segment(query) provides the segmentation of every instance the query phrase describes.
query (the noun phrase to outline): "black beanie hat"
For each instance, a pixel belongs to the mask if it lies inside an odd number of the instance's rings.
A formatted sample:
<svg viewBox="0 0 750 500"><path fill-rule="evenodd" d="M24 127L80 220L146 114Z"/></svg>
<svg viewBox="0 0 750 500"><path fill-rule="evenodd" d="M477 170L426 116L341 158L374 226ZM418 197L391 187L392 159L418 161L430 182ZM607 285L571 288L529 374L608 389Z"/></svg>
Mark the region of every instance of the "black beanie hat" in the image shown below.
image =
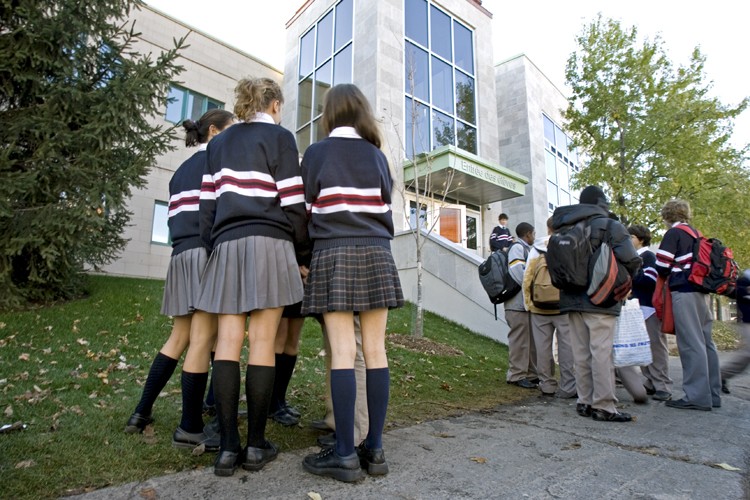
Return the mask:
<svg viewBox="0 0 750 500"><path fill-rule="evenodd" d="M589 204L596 205L600 206L604 208L609 208L609 203L603 191L600 187L592 185L593 186L588 186L582 190L581 194L579 199L581 204Z"/></svg>

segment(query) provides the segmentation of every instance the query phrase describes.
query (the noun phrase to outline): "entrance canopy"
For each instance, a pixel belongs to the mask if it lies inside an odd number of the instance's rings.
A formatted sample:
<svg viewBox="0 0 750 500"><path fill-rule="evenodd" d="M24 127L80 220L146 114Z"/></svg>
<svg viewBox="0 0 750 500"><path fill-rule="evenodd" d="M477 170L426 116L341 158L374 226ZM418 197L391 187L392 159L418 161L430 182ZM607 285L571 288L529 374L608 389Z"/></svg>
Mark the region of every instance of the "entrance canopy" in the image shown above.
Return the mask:
<svg viewBox="0 0 750 500"><path fill-rule="evenodd" d="M427 183L427 192L436 197L444 195L451 199L476 205L482 205L525 195L525 186L530 181L526 177L448 144L428 153L418 154L414 161L404 161L404 184L406 188L416 189L418 184L419 192L425 192L425 183Z"/></svg>

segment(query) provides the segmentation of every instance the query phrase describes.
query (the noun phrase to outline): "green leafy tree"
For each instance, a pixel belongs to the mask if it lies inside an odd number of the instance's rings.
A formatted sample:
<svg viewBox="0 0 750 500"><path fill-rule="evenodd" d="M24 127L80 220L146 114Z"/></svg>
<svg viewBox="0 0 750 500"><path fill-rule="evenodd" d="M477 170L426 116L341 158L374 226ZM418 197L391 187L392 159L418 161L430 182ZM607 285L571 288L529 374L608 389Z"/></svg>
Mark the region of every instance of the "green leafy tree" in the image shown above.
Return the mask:
<svg viewBox="0 0 750 500"><path fill-rule="evenodd" d="M0 308L74 297L82 292L84 268L95 268L113 260L126 242L121 234L131 214L124 208L132 189L145 185L145 176L156 157L168 151L174 131L155 124L153 118L165 104L170 80L183 69L175 63L184 40L176 40L174 48L153 56L137 52L138 33L128 17L142 2L131 0L100 0L93 2L74 0L0 0L0 179L0 290Z"/></svg>
<svg viewBox="0 0 750 500"><path fill-rule="evenodd" d="M577 39L578 49L568 58L566 80L572 91L565 117L579 150L587 155L588 161L573 181L578 188L591 184L603 185L612 199L612 209L624 222L646 224L653 230L662 228L659 211L664 202L673 198L687 199L693 208L695 224L705 233L717 237L734 248L738 256L750 256L750 236L747 222L750 218L749 182L746 164L748 148L737 150L730 143L734 119L748 106L748 98L734 106L726 106L709 94L711 86L704 74L705 57L695 48L687 65L675 68L666 55L660 38L639 42L636 28L623 29L619 22L600 17L584 27Z"/></svg>

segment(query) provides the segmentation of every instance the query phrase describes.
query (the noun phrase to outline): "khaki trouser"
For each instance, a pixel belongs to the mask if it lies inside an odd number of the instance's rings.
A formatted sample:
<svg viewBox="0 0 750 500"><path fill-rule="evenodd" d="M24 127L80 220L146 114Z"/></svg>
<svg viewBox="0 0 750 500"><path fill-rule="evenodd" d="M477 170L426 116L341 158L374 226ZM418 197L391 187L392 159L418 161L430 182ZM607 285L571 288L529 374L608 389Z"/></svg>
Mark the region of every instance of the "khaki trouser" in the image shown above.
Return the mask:
<svg viewBox="0 0 750 500"><path fill-rule="evenodd" d="M536 360L537 356L531 329L531 314L527 311L522 311L506 310L505 313L506 320L510 328L508 335L509 365L506 381L511 382L515 382L524 379L532 379L537 378Z"/></svg>
<svg viewBox="0 0 750 500"><path fill-rule="evenodd" d="M661 322L655 313L645 320L646 326L650 341L652 356L652 364L640 368L642 373L647 379L645 386L650 389L672 393L672 381L668 374L669 355L666 337L661 331Z"/></svg>
<svg viewBox="0 0 750 500"><path fill-rule="evenodd" d="M369 428L369 420L367 404L366 373L366 367L362 347L362 339L359 316L354 315L354 329L356 345L356 353L354 365L356 384L356 396L354 422L354 434L355 446L366 438ZM334 418L330 379L331 365L330 345L324 324L323 324L322 328L326 354L325 358L326 368L326 414L324 418L326 423L330 428L335 430L335 422Z"/></svg>
<svg viewBox="0 0 750 500"><path fill-rule="evenodd" d="M542 392L549 394L554 393L558 387L558 383L555 378L555 364L553 352L553 337L556 331L558 339L558 357L560 368L560 380L559 387L563 393L575 395L575 383L572 350L570 343L570 328L568 314L546 315L531 313L531 324L533 340L536 350L536 369L540 380L539 387Z"/></svg>
<svg viewBox="0 0 750 500"><path fill-rule="evenodd" d="M615 383L613 359L613 345L616 316L598 313L570 312L569 316L575 371L576 386L578 397L578 403L590 405L595 409L601 409L612 413L617 411L615 405Z"/></svg>

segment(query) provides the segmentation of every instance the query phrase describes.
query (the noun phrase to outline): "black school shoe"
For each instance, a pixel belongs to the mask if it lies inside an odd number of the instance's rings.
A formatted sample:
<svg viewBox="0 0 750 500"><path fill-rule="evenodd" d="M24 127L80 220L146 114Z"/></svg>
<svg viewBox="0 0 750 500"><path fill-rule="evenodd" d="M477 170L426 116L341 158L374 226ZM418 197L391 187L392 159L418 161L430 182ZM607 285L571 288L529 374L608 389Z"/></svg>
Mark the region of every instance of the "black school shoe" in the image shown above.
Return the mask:
<svg viewBox="0 0 750 500"><path fill-rule="evenodd" d="M249 471L259 471L268 463L276 459L278 455L278 447L273 443L267 440L266 440L263 447L247 447L244 452L244 459L242 462L242 468Z"/></svg>
<svg viewBox="0 0 750 500"><path fill-rule="evenodd" d="M389 471L382 448L372 449L367 448L365 440L360 445L356 447L356 452L359 458L362 469L367 471L368 475L386 475Z"/></svg>
<svg viewBox="0 0 750 500"><path fill-rule="evenodd" d="M222 451L218 454L214 464L214 475L225 477L232 476L242 460L243 456L239 449L235 452L227 451Z"/></svg>
<svg viewBox="0 0 750 500"><path fill-rule="evenodd" d="M179 448L194 448L202 444L205 446L205 451L210 452L218 451L220 447L220 437L218 434L211 436L207 436L204 432L194 433L190 433L179 427L173 432L172 445Z"/></svg>
<svg viewBox="0 0 750 500"><path fill-rule="evenodd" d="M599 421L618 422L628 422L632 421L632 416L627 413L613 412L609 412L605 410L601 409L594 409L592 415L593 420Z"/></svg>
<svg viewBox="0 0 750 500"><path fill-rule="evenodd" d="M288 412L286 407L283 407L268 415L270 416L267 417L284 426L290 427L299 424L299 417L295 417L295 416Z"/></svg>
<svg viewBox="0 0 750 500"><path fill-rule="evenodd" d="M522 388L529 389L533 389L537 388L538 384L532 383L534 382L528 379L519 379L521 380L513 381L507 381L507 384L515 385Z"/></svg>
<svg viewBox="0 0 750 500"><path fill-rule="evenodd" d="M297 408L290 405L286 402L285 401L282 407L286 410L286 412L289 414L298 419L301 418L301 413Z"/></svg>
<svg viewBox="0 0 750 500"><path fill-rule="evenodd" d="M145 427L153 423L154 419L149 415L144 415L137 413L133 413L128 420L124 429L124 432L130 434L135 434L142 433Z"/></svg>
<svg viewBox="0 0 750 500"><path fill-rule="evenodd" d="M577 404L576 405L576 411L578 415L585 417L591 417L593 412L592 407L593 406L585 404L579 403Z"/></svg>
<svg viewBox="0 0 750 500"><path fill-rule="evenodd" d="M306 456L303 461L303 468L309 472L317 475L329 477L345 482L355 482L364 479L364 473L360 466L360 460L356 452L344 457L339 456L336 452L334 448L326 448L317 453Z"/></svg>

